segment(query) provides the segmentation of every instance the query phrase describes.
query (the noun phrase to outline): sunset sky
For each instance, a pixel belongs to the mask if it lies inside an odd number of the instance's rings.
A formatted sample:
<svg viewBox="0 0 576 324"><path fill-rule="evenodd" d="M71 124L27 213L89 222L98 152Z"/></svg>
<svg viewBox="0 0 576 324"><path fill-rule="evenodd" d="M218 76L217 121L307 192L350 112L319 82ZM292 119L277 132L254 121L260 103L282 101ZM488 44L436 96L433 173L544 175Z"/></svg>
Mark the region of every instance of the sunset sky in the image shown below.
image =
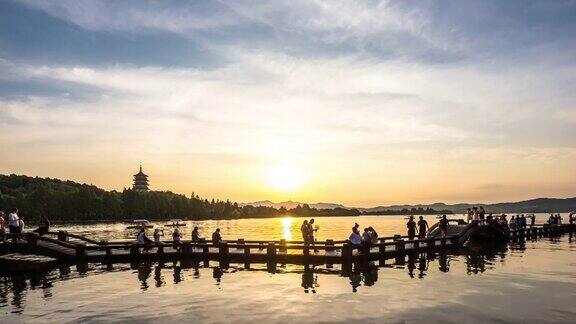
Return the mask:
<svg viewBox="0 0 576 324"><path fill-rule="evenodd" d="M362 207L399 203L464 202L497 202L543 197L576 197L576 1L322 1L312 0L156 1L10 0L0 2L0 172L74 180L116 190L129 186L141 162L154 189L243 202L268 199L275 201L333 202Z"/></svg>

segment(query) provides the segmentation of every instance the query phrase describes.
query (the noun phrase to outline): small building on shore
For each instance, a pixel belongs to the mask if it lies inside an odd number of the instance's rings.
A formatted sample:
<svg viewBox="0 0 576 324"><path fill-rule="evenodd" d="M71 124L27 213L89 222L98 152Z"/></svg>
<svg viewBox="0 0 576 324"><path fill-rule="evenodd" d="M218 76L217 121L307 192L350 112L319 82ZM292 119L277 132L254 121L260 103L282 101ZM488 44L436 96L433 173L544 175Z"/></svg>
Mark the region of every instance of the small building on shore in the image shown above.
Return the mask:
<svg viewBox="0 0 576 324"><path fill-rule="evenodd" d="M148 175L144 174L142 169L142 165L140 165L140 168L138 173L133 176L134 177L133 184L133 190L138 191L149 191Z"/></svg>

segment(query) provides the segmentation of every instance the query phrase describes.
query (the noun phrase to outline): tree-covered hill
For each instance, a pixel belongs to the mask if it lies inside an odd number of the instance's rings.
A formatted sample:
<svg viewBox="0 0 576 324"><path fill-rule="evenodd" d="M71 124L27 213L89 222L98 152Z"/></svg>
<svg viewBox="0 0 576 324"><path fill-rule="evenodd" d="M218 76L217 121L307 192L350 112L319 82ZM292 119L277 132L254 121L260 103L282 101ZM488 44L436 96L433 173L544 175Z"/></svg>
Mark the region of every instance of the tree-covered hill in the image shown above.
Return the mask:
<svg viewBox="0 0 576 324"><path fill-rule="evenodd" d="M20 211L20 215L26 219L35 220L44 214L52 220L62 221L107 220L118 220L139 218L168 220L172 218L193 219L226 219L274 217L286 215L301 216L329 216L360 215L359 211L355 209L336 208L332 209L314 209L305 204L289 210L282 208L243 206L227 201L201 199L198 195L193 194L189 197L168 191L137 192L131 189L125 189L121 192L115 191L107 191L92 185L82 184L71 181L64 181L56 179L13 175L0 175L0 210L7 212L13 207L17 207Z"/></svg>

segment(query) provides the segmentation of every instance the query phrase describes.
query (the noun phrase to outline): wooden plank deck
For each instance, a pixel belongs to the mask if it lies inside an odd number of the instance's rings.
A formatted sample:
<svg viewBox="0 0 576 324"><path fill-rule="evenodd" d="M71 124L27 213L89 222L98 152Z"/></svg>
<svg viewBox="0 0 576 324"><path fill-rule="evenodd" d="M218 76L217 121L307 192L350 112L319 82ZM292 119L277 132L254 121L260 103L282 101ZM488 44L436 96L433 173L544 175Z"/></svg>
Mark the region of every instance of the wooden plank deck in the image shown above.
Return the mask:
<svg viewBox="0 0 576 324"><path fill-rule="evenodd" d="M314 264L348 264L361 260L382 260L399 257L407 254L432 252L449 249L458 249L462 243L457 235L444 238L433 238L406 240L406 236L385 237L380 239L380 243L368 247L362 246L354 246L344 241L329 241L315 242L315 246L307 246L298 241L247 241L242 239L222 243L215 245L208 241L198 242L183 241L179 249L169 242L151 246L148 250L132 241L100 242L74 234L58 232L40 236L35 233L11 234L6 236L7 240L2 247L3 252L22 252L52 256L64 261L104 263L131 262L142 260L182 260L186 259L213 260L228 262L277 264L277 263ZM561 234L574 231L576 226L571 223L553 227L541 226L510 231L509 240L520 240Z"/></svg>

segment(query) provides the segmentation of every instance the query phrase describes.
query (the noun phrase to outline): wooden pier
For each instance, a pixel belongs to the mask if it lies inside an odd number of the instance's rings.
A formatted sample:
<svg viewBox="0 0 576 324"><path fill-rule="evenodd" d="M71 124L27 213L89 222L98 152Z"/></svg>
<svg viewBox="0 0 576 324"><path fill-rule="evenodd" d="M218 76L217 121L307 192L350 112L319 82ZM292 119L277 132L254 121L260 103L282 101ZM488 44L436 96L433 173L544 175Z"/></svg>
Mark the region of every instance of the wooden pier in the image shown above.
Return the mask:
<svg viewBox="0 0 576 324"><path fill-rule="evenodd" d="M273 268L278 264L340 264L346 268L357 262L371 261L403 258L407 255L459 249L464 245L463 238L457 235L442 237L409 240L407 236L382 237L377 244L366 246L353 245L346 241L329 240L317 242L312 246L306 245L301 241L264 241L239 239L215 244L209 241L192 242L184 239L178 248L171 242L152 244L148 250L134 241L97 241L86 237L62 231L40 235L36 233L6 234L4 242L0 244L0 254L17 253L49 256L61 262L76 263L100 263L107 264L146 261L174 261L181 260L218 261L222 264L235 263L264 263ZM558 235L576 231L576 225L565 224L556 226L540 225L509 231L509 241L522 241Z"/></svg>

